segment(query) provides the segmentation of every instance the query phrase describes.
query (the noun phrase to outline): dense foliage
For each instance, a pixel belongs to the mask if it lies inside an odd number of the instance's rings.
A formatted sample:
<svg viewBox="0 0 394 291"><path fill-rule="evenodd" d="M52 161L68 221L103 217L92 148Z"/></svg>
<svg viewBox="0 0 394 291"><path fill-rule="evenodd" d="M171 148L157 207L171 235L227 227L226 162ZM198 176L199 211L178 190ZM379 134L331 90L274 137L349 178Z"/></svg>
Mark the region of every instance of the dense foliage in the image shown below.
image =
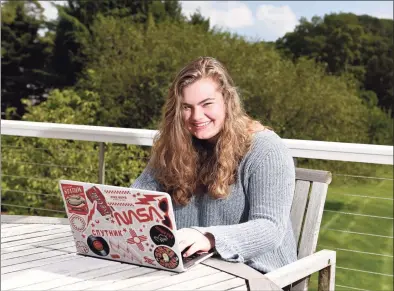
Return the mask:
<svg viewBox="0 0 394 291"><path fill-rule="evenodd" d="M39 2L33 1L28 5L21 1L2 3L1 16L1 67L2 71L1 76L1 101L2 111L7 109L12 110L16 118L21 118L24 112L23 106L21 102L22 98L28 97L36 102L43 101L43 95L51 88L50 81L52 76L49 69L49 61L52 51L52 45L50 35L42 38L37 31L45 27L45 22L42 14L43 10ZM5 118L4 113L1 118Z"/></svg>
<svg viewBox="0 0 394 291"><path fill-rule="evenodd" d="M187 62L201 55L215 56L226 65L234 79L248 114L270 126L282 137L298 139L381 144L392 144L393 133L391 116L376 105L385 106L390 86L382 81L392 75L379 62L391 65L383 57L390 54L392 45L385 46L377 34L392 33L388 27L377 29L379 21L366 17L356 18L359 24L353 24L353 15L338 19L336 15L326 17L330 21L314 18L311 23L303 21L293 34L288 34L276 44L281 50L265 42L252 43L237 35L209 28L209 22L198 11L188 20L183 16L178 1L70 1L67 6L59 9L59 20L45 23L39 4L35 2L2 2L2 98L2 106L8 117L31 121L156 129L161 115L161 110L169 85L177 71ZM59 178L73 179L98 182L98 143L36 138L2 136L2 143L2 210L19 213L36 213L35 210L13 208L3 204L29 205L38 208L63 209L56 185ZM128 186L141 171L146 162L149 148L122 145L106 144L106 184ZM38 30L43 26L48 27L45 35L40 37ZM306 36L312 30L316 38ZM282 56L291 53L294 59ZM347 30L340 28L349 22ZM297 44L300 51L292 51ZM319 34L323 29L324 39ZM366 41L371 45L363 47Z"/></svg>
<svg viewBox="0 0 394 291"><path fill-rule="evenodd" d="M276 47L295 60L304 56L326 64L328 72L338 75L346 72L354 75L359 82L361 91L368 91L360 94L367 102L377 102L379 106L387 111L393 112L392 104L394 91L394 79L393 72L394 68L393 53L393 20L385 19L379 19L366 15L359 16L349 13L331 14L322 17L313 17L310 22L306 18L301 19L300 23L293 32L288 33L283 37L277 40Z"/></svg>
<svg viewBox="0 0 394 291"><path fill-rule="evenodd" d="M8 213L28 213L34 215L38 214L51 216L56 214L63 216L56 211L63 211L62 199L58 191L58 179L63 179L88 181L94 183L98 182L98 143L82 141L6 136L2 136L2 210L7 210ZM94 124L99 99L98 94L84 90L78 92L68 89L61 91L55 89L50 94L46 102L34 107L29 101L25 100L27 107L27 113L23 116L23 120L73 124ZM144 168L148 151L138 146L128 145L106 144L106 180L113 185L128 186ZM18 205L26 208L16 208L7 205ZM26 206L34 207L36 209L30 209Z"/></svg>

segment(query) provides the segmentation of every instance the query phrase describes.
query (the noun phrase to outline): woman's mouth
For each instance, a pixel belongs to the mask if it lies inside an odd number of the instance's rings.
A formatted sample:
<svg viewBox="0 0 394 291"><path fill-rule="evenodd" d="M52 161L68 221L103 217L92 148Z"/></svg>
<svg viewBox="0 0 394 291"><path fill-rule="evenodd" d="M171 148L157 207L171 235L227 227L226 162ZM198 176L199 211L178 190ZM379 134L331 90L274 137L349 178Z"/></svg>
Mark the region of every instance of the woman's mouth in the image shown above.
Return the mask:
<svg viewBox="0 0 394 291"><path fill-rule="evenodd" d="M193 126L195 129L200 130L205 128L212 122L210 121L206 121L208 122L200 123L194 123Z"/></svg>

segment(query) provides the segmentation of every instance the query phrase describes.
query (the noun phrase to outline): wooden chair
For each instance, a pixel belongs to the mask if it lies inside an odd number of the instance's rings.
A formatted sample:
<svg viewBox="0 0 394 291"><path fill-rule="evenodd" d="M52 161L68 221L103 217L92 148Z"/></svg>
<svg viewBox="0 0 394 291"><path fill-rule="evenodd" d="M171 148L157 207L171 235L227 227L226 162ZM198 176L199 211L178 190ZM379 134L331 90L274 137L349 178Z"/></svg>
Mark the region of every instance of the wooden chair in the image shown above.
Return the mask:
<svg viewBox="0 0 394 291"><path fill-rule="evenodd" d="M326 171L304 169L300 168L296 168L296 180L295 193L292 205L291 214L291 220L296 240L298 243L298 260L295 262L273 271L266 274L266 277L281 288L287 287L288 290L290 285L292 291L302 291L307 290L310 276L315 272L319 272L318 281L318 290L335 290L335 277L336 251L324 250L315 253L328 186L331 181L331 173Z"/></svg>

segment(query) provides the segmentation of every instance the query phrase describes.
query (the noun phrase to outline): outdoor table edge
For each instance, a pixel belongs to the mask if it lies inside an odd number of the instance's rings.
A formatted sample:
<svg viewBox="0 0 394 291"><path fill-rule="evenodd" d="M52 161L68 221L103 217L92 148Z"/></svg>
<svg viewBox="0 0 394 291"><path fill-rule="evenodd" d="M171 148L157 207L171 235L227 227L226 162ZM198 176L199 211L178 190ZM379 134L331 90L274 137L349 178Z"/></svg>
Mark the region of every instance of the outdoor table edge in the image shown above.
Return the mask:
<svg viewBox="0 0 394 291"><path fill-rule="evenodd" d="M273 282L267 278L261 273L245 264L241 263L235 263L229 262L216 258L210 258L205 261L201 264L215 268L233 275L246 280L247 285L249 290L271 290L283 290ZM44 217L38 216L8 215L1 215L1 223L10 224L57 224L68 225L69 223L67 218ZM252 283L257 281L259 282L258 286Z"/></svg>

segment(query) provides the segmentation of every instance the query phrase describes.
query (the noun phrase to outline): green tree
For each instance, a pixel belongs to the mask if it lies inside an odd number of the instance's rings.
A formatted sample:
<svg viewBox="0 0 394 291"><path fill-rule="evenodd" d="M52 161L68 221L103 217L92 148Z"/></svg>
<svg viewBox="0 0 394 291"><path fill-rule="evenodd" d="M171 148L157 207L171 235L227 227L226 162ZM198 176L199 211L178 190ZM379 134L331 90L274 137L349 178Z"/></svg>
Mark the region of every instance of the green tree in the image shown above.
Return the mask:
<svg viewBox="0 0 394 291"><path fill-rule="evenodd" d="M210 27L210 20L205 18L204 17L201 13L200 9L196 9L198 10L196 11L191 15L189 23L200 26L204 31L208 32Z"/></svg>
<svg viewBox="0 0 394 291"><path fill-rule="evenodd" d="M5 110L11 110L13 114L9 115L10 118L20 118L26 110L21 102L21 98L29 98L32 102L37 103L45 99L45 94L50 88L51 80L54 78L50 72L49 65L53 44L51 35L39 36L39 30L46 27L43 15L43 9L38 1L8 1L1 4L1 47L2 68L1 81L2 84L1 93L2 118L5 118Z"/></svg>
<svg viewBox="0 0 394 291"><path fill-rule="evenodd" d="M146 30L144 26L129 25L128 19L117 19L113 17L99 17L92 27L91 45L85 54L89 56L84 76L78 83L78 87L100 93L100 106L99 115L100 125L139 128L156 128L161 115L161 110L169 86L177 71L189 61L201 55L213 56L224 62L229 69L238 86L248 112L272 127L283 136L292 138L350 142L367 142L366 107L358 96L356 84L346 77L326 75L323 67L313 61L301 60L295 65L289 60L282 59L275 49L262 43L248 43L244 38L224 32L206 33L194 25L186 24L182 26L164 22Z"/></svg>
<svg viewBox="0 0 394 291"><path fill-rule="evenodd" d="M352 73L359 82L360 89L374 91L378 98L378 106L392 112L393 88L393 71L394 67L392 58L393 50L393 20L379 19L365 15L359 16L349 13L341 13L339 14L330 14L323 17L313 17L310 22L303 18L293 32L287 33L284 37L277 40L276 45L285 55L290 56L295 60L302 56L327 64L327 72L335 74Z"/></svg>
<svg viewBox="0 0 394 291"><path fill-rule="evenodd" d="M98 143L94 142L39 138L7 136L3 136L1 141L2 167L2 179L1 183L2 195L2 204L1 209L9 214L21 214L65 217L60 211L64 211L63 203L58 187L58 179L65 179L98 183ZM23 120L58 123L90 125L96 123L96 114L99 107L99 98L97 93L89 91L77 91L69 89L60 91L56 89L49 94L47 100L38 105L33 106L31 101L25 99L27 113L23 116ZM136 177L140 174L146 163L147 150L135 145L126 145L106 144L106 183L113 185L129 186Z"/></svg>
<svg viewBox="0 0 394 291"><path fill-rule="evenodd" d="M150 15L146 23L130 24L130 18L98 15L90 28L88 45L82 52L88 57L81 78L73 89L53 90L46 101L34 106L31 101L26 101L28 112L22 120L142 128L156 128L161 115L161 109L170 84L176 73L189 61L201 55L212 56L223 62L230 70L247 111L253 117L272 127L281 137L298 139L365 143L372 142L385 143L392 138L392 132L386 131L388 119L375 107L377 99L373 92L366 93L360 99L356 82L347 75L336 76L326 74L324 66L306 58L299 58L296 63L282 57L272 46L261 43L250 43L238 35L215 30L207 33L198 26L187 23L179 24L168 22L155 23ZM97 143L89 142L6 136L2 140L2 176L3 204L32 205L37 208L63 208L56 181L61 178L98 182L98 156ZM129 186L144 167L149 149L133 146L106 144L106 159L107 163L106 184ZM13 213L48 214L44 212L28 209L18 209L3 205L2 209ZM366 174L361 165L358 174ZM369 127L371 122L376 128ZM359 167L351 164L352 169Z"/></svg>
<svg viewBox="0 0 394 291"><path fill-rule="evenodd" d="M183 21L184 18L181 13L181 8L178 1L144 1L134 0L130 1L122 0L105 0L101 1L91 0L80 1L76 0L68 0L68 5L64 7L58 5L59 15L55 44L53 66L59 77L57 86L60 87L74 85L83 69L86 61L87 57L83 52L89 45L88 39L91 32L91 26L97 15L112 16L119 18L127 17L130 25L134 23L146 23L150 14L153 18L155 23L169 20L179 22Z"/></svg>

